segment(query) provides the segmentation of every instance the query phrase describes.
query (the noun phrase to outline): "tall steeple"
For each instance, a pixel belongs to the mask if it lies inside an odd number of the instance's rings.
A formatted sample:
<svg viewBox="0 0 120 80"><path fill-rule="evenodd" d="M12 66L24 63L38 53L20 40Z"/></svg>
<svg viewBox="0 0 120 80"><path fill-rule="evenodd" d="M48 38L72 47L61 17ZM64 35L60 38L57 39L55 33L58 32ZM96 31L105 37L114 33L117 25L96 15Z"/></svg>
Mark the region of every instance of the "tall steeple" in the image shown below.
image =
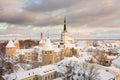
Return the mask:
<svg viewBox="0 0 120 80"><path fill-rule="evenodd" d="M61 36L61 41L63 44L68 42L68 34L66 26L66 18L64 18L64 26Z"/></svg>
<svg viewBox="0 0 120 80"><path fill-rule="evenodd" d="M64 18L64 32L67 32L66 25L66 18Z"/></svg>
<svg viewBox="0 0 120 80"><path fill-rule="evenodd" d="M42 31L40 36L41 40L43 39L43 35Z"/></svg>
<svg viewBox="0 0 120 80"><path fill-rule="evenodd" d="M43 46L45 42L44 41L43 37L43 33L41 32L39 44L41 46Z"/></svg>

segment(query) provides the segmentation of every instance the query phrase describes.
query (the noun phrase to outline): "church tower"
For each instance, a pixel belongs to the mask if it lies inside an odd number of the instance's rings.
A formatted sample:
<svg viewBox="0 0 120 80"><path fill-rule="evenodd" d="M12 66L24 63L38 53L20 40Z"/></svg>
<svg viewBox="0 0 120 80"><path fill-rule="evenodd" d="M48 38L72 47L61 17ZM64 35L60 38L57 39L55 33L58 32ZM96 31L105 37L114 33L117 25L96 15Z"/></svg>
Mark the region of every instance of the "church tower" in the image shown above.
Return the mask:
<svg viewBox="0 0 120 80"><path fill-rule="evenodd" d="M45 43L43 39L43 33L41 33L40 37L39 46L42 47L43 47L44 43Z"/></svg>
<svg viewBox="0 0 120 80"><path fill-rule="evenodd" d="M6 46L6 57L10 57L15 56L16 52L16 47L11 39Z"/></svg>
<svg viewBox="0 0 120 80"><path fill-rule="evenodd" d="M47 39L44 46L43 47L42 56L43 60L42 58L42 64L44 65L53 64L55 62L54 57L55 53L54 55L54 49L52 44L49 38L47 38Z"/></svg>
<svg viewBox="0 0 120 80"><path fill-rule="evenodd" d="M68 34L66 26L66 18L64 18L64 27L63 31L61 35L61 41L63 44L68 43Z"/></svg>
<svg viewBox="0 0 120 80"><path fill-rule="evenodd" d="M14 45L15 45L18 50L20 47L19 41L16 39L15 38Z"/></svg>

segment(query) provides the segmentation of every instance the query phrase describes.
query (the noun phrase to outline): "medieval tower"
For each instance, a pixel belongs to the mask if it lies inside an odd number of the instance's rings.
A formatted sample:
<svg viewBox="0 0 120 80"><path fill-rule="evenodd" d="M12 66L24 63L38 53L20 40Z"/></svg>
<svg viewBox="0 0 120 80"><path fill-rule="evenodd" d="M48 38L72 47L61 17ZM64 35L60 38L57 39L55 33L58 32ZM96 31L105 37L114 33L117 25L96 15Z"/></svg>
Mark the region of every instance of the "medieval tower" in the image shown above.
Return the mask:
<svg viewBox="0 0 120 80"><path fill-rule="evenodd" d="M16 52L16 47L11 39L6 46L6 56L9 57L15 56Z"/></svg>
<svg viewBox="0 0 120 80"><path fill-rule="evenodd" d="M55 55L53 46L49 38L47 38L47 39L44 46L43 47L42 56L43 60L42 58L43 62L42 60L43 65L53 64L55 62L54 58L54 54Z"/></svg>

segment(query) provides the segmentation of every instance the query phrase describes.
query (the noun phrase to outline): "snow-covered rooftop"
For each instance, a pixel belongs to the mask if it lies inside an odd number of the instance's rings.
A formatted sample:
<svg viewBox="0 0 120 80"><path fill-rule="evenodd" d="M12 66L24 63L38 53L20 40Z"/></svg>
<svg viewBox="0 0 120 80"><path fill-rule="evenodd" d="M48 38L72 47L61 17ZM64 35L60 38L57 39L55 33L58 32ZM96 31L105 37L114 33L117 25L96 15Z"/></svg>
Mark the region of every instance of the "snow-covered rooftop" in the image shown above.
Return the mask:
<svg viewBox="0 0 120 80"><path fill-rule="evenodd" d="M39 43L40 44L46 43L45 42L42 38Z"/></svg>
<svg viewBox="0 0 120 80"><path fill-rule="evenodd" d="M14 44L19 47L19 41L16 39L15 38Z"/></svg>
<svg viewBox="0 0 120 80"><path fill-rule="evenodd" d="M7 48L11 47L15 47L15 46L12 40L10 40L6 46Z"/></svg>
<svg viewBox="0 0 120 80"><path fill-rule="evenodd" d="M116 59L117 57L118 56L107 55L107 57L106 55L107 59Z"/></svg>
<svg viewBox="0 0 120 80"><path fill-rule="evenodd" d="M60 48L54 48L54 52L58 53L59 52L61 51Z"/></svg>
<svg viewBox="0 0 120 80"><path fill-rule="evenodd" d="M86 44L86 42L84 41L83 41L79 42L79 44L77 46L77 48L81 49L85 48Z"/></svg>
<svg viewBox="0 0 120 80"><path fill-rule="evenodd" d="M119 58L112 61L112 64L119 68L120 68L120 56Z"/></svg>
<svg viewBox="0 0 120 80"><path fill-rule="evenodd" d="M35 49L19 49L16 51L18 54L29 53L36 52L33 50Z"/></svg>
<svg viewBox="0 0 120 80"><path fill-rule="evenodd" d="M55 80L63 80L64 78L65 77L61 77L54 79Z"/></svg>
<svg viewBox="0 0 120 80"><path fill-rule="evenodd" d="M45 51L54 50L53 46L49 38L47 38L47 39L44 46L43 47L44 52Z"/></svg>
<svg viewBox="0 0 120 80"><path fill-rule="evenodd" d="M54 65L48 65L44 66L33 69L26 71L22 71L15 73L11 73L13 74L3 76L5 80L13 80L13 79L17 80L21 80L31 76L37 75L41 76L47 74L48 74L55 71L55 69Z"/></svg>
<svg viewBox="0 0 120 80"><path fill-rule="evenodd" d="M65 48L75 48L75 44L67 43L66 45L65 43Z"/></svg>
<svg viewBox="0 0 120 80"><path fill-rule="evenodd" d="M109 72L105 71L107 70L100 69L97 71L101 74L100 75L101 80L109 80L115 78L115 76Z"/></svg>

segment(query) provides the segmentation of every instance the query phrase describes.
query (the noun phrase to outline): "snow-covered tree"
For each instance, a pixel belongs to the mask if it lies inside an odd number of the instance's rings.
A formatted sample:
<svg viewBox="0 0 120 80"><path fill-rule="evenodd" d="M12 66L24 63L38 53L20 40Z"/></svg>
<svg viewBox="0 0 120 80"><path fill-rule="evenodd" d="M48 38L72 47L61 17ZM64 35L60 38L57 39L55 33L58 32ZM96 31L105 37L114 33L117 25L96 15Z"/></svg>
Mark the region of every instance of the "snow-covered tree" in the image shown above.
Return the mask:
<svg viewBox="0 0 120 80"><path fill-rule="evenodd" d="M97 69L95 69L92 65L89 69L88 66L88 64L84 62L82 62L77 58L73 57L71 58L67 58L63 60L57 64L57 68L56 68L59 73L63 74L63 76L61 76L66 78L64 79L71 80L100 80L100 77L98 71L97 73Z"/></svg>

